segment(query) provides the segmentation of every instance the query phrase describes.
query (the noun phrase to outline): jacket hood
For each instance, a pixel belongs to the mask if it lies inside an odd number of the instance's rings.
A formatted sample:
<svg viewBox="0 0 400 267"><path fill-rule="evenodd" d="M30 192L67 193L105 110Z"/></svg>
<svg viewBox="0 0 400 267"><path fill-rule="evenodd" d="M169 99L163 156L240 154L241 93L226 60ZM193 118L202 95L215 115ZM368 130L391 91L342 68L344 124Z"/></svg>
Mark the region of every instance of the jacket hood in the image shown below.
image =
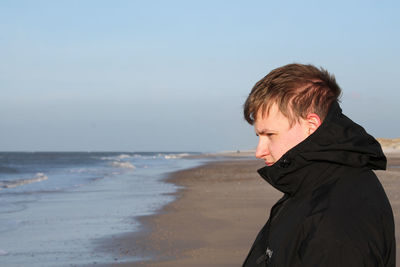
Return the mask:
<svg viewBox="0 0 400 267"><path fill-rule="evenodd" d="M279 190L290 194L295 192L303 181L301 177L291 177L294 175L289 175L313 163L329 162L335 164L358 168L376 169L386 169L386 158L379 143L360 126L351 120L343 114L337 101L333 102L325 119L315 132L283 155L274 165L264 167L258 170L259 174L273 186Z"/></svg>

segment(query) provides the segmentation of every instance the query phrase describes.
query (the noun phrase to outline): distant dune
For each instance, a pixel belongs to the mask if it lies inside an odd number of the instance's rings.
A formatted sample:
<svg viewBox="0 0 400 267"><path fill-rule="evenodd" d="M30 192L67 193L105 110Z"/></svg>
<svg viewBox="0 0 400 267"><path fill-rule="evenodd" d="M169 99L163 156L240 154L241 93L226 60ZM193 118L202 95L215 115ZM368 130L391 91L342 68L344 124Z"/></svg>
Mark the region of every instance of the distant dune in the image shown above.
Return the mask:
<svg viewBox="0 0 400 267"><path fill-rule="evenodd" d="M400 152L400 138L392 138L394 139L386 138L377 138L377 139L381 145L383 150L386 152Z"/></svg>

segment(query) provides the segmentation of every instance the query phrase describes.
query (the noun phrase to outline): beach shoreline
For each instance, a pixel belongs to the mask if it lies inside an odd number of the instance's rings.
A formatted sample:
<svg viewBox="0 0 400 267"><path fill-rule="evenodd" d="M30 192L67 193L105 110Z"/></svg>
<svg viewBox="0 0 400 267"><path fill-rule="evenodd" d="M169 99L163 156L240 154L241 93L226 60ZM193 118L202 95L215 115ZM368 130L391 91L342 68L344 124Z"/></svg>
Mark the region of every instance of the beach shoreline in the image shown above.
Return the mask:
<svg viewBox="0 0 400 267"><path fill-rule="evenodd" d="M231 266L241 266L256 235L268 218L270 207L283 195L259 177L256 170L263 166L263 162L249 158L238 158L226 156L224 160L218 159L207 162L200 166L171 173L165 182L177 184L180 188L175 194L176 199L162 208L157 214L146 216L139 218L143 230L135 234L125 234L115 238L113 242L105 239L103 245L104 252L113 253L120 252L113 263L103 264L97 264L96 266ZM389 153L388 158L388 170L376 172L385 189L392 206L395 218L396 228L396 239L400 240L398 234L400 215L400 195L397 191L400 185L400 153ZM120 262L130 256L144 256L145 260L134 262Z"/></svg>

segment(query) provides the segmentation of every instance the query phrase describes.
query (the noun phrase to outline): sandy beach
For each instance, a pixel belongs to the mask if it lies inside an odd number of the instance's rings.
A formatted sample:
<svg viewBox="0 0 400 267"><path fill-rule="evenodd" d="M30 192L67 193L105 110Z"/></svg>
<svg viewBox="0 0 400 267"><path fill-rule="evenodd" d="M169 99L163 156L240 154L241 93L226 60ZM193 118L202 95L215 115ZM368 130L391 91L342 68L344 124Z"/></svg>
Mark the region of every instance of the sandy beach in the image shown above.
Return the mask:
<svg viewBox="0 0 400 267"><path fill-rule="evenodd" d="M270 209L282 194L276 190L259 177L255 170L263 166L263 162L248 158L228 157L223 161L213 161L202 166L172 173L167 181L183 187L177 194L177 200L167 205L159 214L141 218L144 230L139 234L116 237L112 240L105 240L102 247L105 253L115 253L115 262L103 266L204 266L241 266L256 235L268 218ZM388 153L388 170L376 172L386 191L392 206L396 223L396 239L399 240L400 193L398 191L400 184L400 153ZM121 260L132 255L149 256L149 261L128 263Z"/></svg>

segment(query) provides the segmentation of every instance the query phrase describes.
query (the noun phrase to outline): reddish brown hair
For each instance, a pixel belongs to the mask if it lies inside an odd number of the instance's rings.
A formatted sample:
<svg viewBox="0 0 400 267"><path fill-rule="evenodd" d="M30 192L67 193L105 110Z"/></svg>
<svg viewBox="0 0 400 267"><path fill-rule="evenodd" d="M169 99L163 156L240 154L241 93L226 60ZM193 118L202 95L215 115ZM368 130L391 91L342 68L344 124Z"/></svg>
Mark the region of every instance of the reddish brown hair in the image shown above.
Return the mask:
<svg viewBox="0 0 400 267"><path fill-rule="evenodd" d="M335 77L322 68L319 69L313 65L289 64L273 70L256 84L252 89L244 105L244 118L252 125L257 118L257 114L261 108L262 114L268 113L271 107L275 102L278 106L280 112L288 118L291 125L301 118L306 118L309 113L315 113L323 120L326 116L329 108L333 101L337 101L342 91L336 82Z"/></svg>

